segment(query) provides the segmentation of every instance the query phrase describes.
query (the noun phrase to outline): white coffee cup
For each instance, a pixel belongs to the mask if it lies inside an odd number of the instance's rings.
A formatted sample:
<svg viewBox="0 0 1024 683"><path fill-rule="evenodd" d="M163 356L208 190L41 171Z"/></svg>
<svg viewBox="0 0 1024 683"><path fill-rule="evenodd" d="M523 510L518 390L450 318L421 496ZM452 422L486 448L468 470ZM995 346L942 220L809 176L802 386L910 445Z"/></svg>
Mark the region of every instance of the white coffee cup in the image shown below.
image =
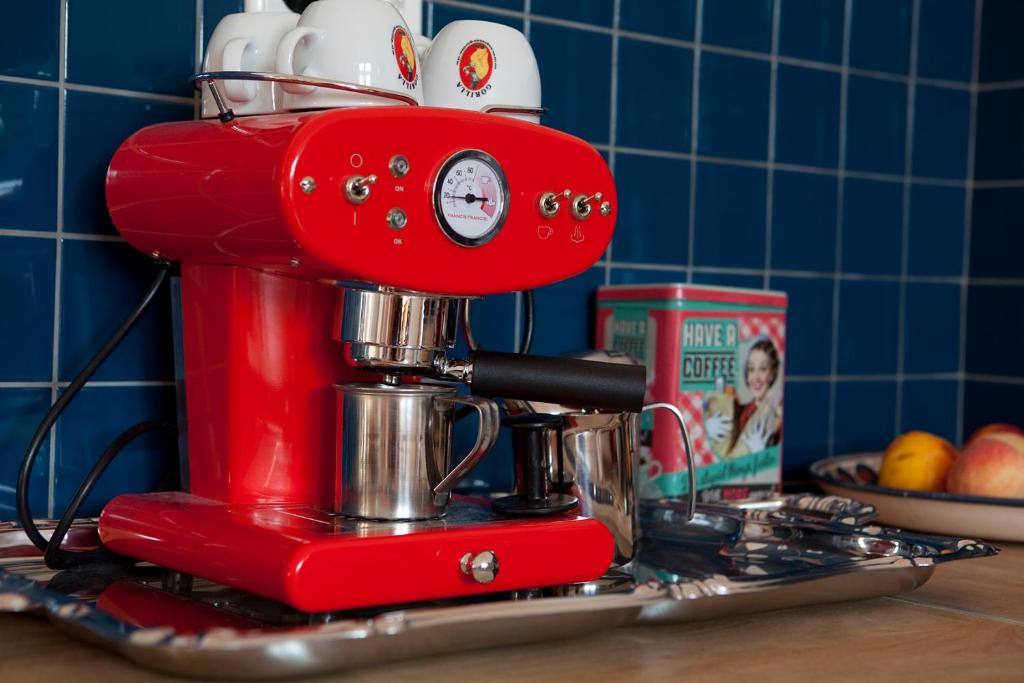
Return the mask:
<svg viewBox="0 0 1024 683"><path fill-rule="evenodd" d="M282 38L277 50L276 72L323 79L399 93L422 104L420 70L412 35L396 8L383 0L319 0L309 5L301 16L296 27ZM396 100L370 94L320 88L299 84L282 83L285 94L284 107L288 110L401 104Z"/></svg>
<svg viewBox="0 0 1024 683"><path fill-rule="evenodd" d="M535 55L527 39L520 31L499 23L471 20L463 20L448 23L436 34L424 63L424 104L481 111L490 107L536 109L541 108L541 81ZM497 112L529 121L539 122L538 115Z"/></svg>
<svg viewBox="0 0 1024 683"><path fill-rule="evenodd" d="M247 12L226 15L219 23L211 36L204 61L204 72L227 71L269 72L274 70L278 43L284 35L296 25L300 15L290 11ZM269 82L234 80L223 80L215 83L226 104L237 116L273 113L282 109L282 94L279 86ZM217 117L219 110L206 84L202 88L202 118Z"/></svg>

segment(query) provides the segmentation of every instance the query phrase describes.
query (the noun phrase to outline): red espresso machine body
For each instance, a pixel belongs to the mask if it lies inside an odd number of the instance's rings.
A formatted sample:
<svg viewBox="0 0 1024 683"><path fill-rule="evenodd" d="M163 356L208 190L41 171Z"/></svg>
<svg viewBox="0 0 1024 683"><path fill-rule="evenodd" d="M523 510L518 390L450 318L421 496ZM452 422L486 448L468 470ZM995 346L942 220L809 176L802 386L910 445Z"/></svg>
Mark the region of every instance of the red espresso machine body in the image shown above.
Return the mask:
<svg viewBox="0 0 1024 683"><path fill-rule="evenodd" d="M341 291L335 283L355 281L435 294L474 296L514 291L556 282L583 271L601 257L611 237L617 204L612 176L598 153L580 139L536 125L487 114L425 107L377 107L152 125L134 134L115 152L107 176L107 203L116 227L133 246L155 257L181 262L189 493L124 495L107 504L100 521L101 538L112 550L283 601L305 611L331 610L590 580L607 569L612 543L607 530L597 521L567 514L543 520L433 521L420 524L385 524L338 519L334 514L337 468L334 383L377 376L351 368L336 337ZM489 159L505 176L507 217L499 229L484 242L468 246L444 229L437 209L445 170L466 156ZM457 566L464 553L502 548L502 572L487 586L469 581ZM608 202L583 219L564 208L547 218L539 209L543 194L567 189ZM354 178L377 176L367 195L354 202L346 192Z"/></svg>

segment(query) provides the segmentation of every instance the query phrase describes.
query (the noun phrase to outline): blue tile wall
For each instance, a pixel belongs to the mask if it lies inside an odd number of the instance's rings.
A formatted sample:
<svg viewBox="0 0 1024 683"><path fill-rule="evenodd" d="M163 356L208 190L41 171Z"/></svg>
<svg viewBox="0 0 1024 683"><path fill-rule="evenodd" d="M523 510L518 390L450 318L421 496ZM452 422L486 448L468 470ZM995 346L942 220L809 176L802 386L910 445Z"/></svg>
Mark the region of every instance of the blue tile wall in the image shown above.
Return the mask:
<svg viewBox="0 0 1024 683"><path fill-rule="evenodd" d="M39 419L51 405L50 388L0 388L0 477L0 519L6 520L16 518L15 483L25 449L34 432ZM29 491L29 505L34 516L38 518L45 516L48 508L49 454L50 439L48 438L41 449L42 455L37 460L33 469Z"/></svg>
<svg viewBox="0 0 1024 683"><path fill-rule="evenodd" d="M965 411L963 419L963 433L965 437L977 429L988 424L999 422L1019 425L1021 421L1020 405L1024 405L1024 383L1008 383L1000 381L992 381L968 380L965 384Z"/></svg>
<svg viewBox="0 0 1024 683"><path fill-rule="evenodd" d="M537 291L536 353L561 353L591 344L593 292L600 284L679 281L783 289L791 294L789 376L787 380L786 465L791 474L828 453L881 448L896 430L915 426L954 436L984 416L985 396L1019 400L1021 367L1006 350L1023 331L1000 310L1016 311L1024 278L1016 256L1024 245L1018 225L1024 177L1024 90L1001 82L1024 78L1016 32L1024 11L1011 0L984 0L979 46L974 45L975 0L497 0L427 2L424 15L429 33L458 18L482 18L514 26L529 35L542 70L546 124L583 137L608 159L619 185L620 223L607 258L574 279ZM60 2L20 3L0 32L0 313L21 331L0 344L0 492L6 491L27 428L141 291L148 266L114 232L102 205L103 170L122 137L148 123L188 118L194 109L186 78L196 70L196 37L203 41L223 15L240 10L241 0L171 0L162 3L68 0L66 43L61 46ZM39 470L32 500L48 512L58 509L105 439L136 417L163 414L171 384L165 302L160 302L88 389L89 402L64 420L52 448L57 468ZM491 297L473 308L476 333L486 347L512 349L517 338L515 296ZM116 491L149 486L157 476L163 446L153 438L110 474L94 504ZM498 458L479 473L495 482L507 481L509 463ZM969 129L974 97L977 101L977 138ZM148 30L124 31L127 18ZM995 399L990 414L1008 418ZM957 346L966 319L966 349ZM969 282L966 311L959 303Z"/></svg>

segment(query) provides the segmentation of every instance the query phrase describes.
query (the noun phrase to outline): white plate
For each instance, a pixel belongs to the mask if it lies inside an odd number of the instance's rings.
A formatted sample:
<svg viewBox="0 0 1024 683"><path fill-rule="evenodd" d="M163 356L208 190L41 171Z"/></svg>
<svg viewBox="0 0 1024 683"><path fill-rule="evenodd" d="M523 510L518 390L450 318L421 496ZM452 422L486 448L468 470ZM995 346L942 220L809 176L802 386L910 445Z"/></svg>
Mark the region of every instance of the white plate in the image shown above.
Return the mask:
<svg viewBox="0 0 1024 683"><path fill-rule="evenodd" d="M877 474L882 460L882 453L868 453L833 457L816 462L810 468L811 474L821 488L829 494L851 498L876 506L879 522L895 527L954 536L971 537L993 540L1024 542L1024 500L914 491L882 487L867 478L869 474Z"/></svg>

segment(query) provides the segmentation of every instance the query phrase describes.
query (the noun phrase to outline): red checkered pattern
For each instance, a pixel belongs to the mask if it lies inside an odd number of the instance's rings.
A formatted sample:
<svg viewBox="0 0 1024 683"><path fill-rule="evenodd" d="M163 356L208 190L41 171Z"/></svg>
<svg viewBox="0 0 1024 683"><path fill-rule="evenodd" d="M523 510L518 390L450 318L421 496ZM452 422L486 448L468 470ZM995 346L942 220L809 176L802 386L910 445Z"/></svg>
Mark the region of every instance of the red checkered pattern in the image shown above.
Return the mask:
<svg viewBox="0 0 1024 683"><path fill-rule="evenodd" d="M762 317L752 316L741 320L740 327L741 339L747 340L760 335L766 335L771 338L776 345L780 353L785 353L785 320L783 316Z"/></svg>
<svg viewBox="0 0 1024 683"><path fill-rule="evenodd" d="M703 417L703 398L699 392L688 392L683 395L682 403L678 406L683 414L694 451L694 457L699 468L713 463L717 460L712 452L704 430Z"/></svg>

